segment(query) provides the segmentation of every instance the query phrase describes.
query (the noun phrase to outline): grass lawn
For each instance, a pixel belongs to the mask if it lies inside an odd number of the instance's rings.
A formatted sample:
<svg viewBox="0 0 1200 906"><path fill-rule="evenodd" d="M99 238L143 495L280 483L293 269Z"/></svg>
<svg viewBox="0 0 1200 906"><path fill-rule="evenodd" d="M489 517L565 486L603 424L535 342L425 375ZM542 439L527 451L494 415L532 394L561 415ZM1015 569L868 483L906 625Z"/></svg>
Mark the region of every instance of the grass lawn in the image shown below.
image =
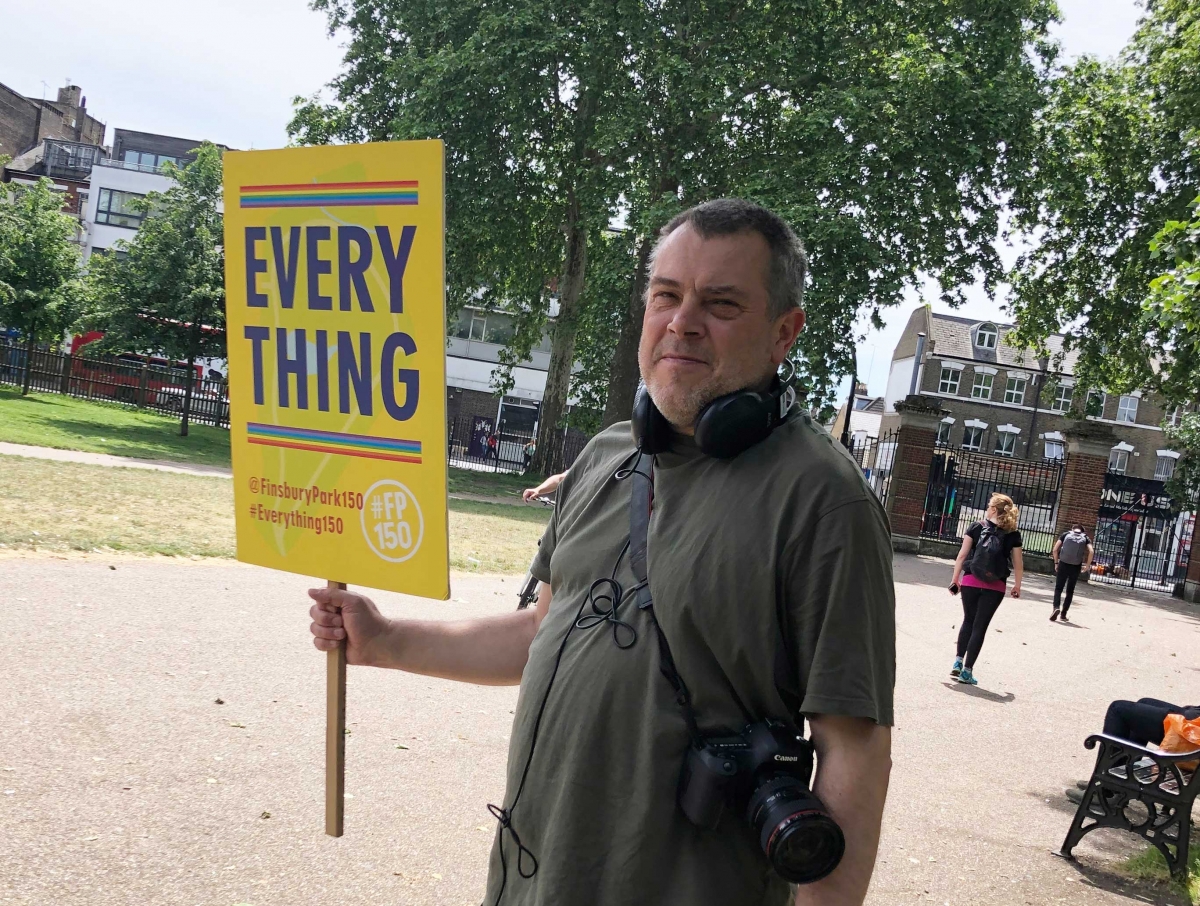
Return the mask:
<svg viewBox="0 0 1200 906"><path fill-rule="evenodd" d="M227 557L235 556L232 485L228 479L0 456L0 545L10 548L59 551L104 549L151 554ZM518 574L526 571L550 513L548 509L455 500L450 501L450 541L451 567L458 570Z"/></svg>
<svg viewBox="0 0 1200 906"><path fill-rule="evenodd" d="M229 431L202 425L189 425L189 437L179 437L179 419L114 404L102 404L58 394L31 393L23 398L17 388L0 387L0 441L148 459L229 467Z"/></svg>
<svg viewBox="0 0 1200 906"><path fill-rule="evenodd" d="M32 393L22 398L19 389L0 387L0 441L146 459L230 467L229 434L228 430L191 424L188 438L179 437L179 419L114 404L97 403L56 394ZM504 498L518 502L522 490L540 483L540 477L449 468L449 492Z"/></svg>
<svg viewBox="0 0 1200 906"><path fill-rule="evenodd" d="M1134 879L1154 881L1164 886L1169 886L1187 897L1194 906L1200 906L1200 843L1192 843L1189 852L1189 864L1190 872L1188 885L1186 889L1171 879L1164 859L1157 849L1151 846L1141 853L1129 859L1122 867L1125 873Z"/></svg>
<svg viewBox="0 0 1200 906"><path fill-rule="evenodd" d="M508 473L481 472L465 469L449 467L449 493L464 493L512 499L519 502L521 493L524 489L535 487L541 482L542 477L532 474L520 475Z"/></svg>

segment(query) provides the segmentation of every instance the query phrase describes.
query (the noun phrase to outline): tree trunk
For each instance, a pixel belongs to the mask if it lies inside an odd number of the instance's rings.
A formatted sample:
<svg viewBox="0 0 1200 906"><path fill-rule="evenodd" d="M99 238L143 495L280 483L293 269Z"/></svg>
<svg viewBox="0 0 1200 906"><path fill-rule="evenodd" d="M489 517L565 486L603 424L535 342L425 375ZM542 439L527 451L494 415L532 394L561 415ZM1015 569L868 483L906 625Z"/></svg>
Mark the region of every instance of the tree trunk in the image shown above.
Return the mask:
<svg viewBox="0 0 1200 906"><path fill-rule="evenodd" d="M22 395L27 395L31 386L32 362L34 351L34 332L31 326L26 340L25 351L25 364L22 386Z"/></svg>
<svg viewBox="0 0 1200 906"><path fill-rule="evenodd" d="M180 436L188 437L190 410L194 381L194 369L195 353L189 354L188 365L188 371L182 410Z"/></svg>
<svg viewBox="0 0 1200 906"><path fill-rule="evenodd" d="M654 236L642 237L637 255L636 269L631 284L629 303L610 365L606 403L602 423L605 428L630 417L635 393L640 377L638 354L643 320L648 261L654 244Z"/></svg>
<svg viewBox="0 0 1200 906"><path fill-rule="evenodd" d="M562 470L562 452L564 437L561 424L567 402L574 359L574 348L587 260L587 227L581 222L578 199L573 196L568 205L566 229L567 240L563 276L560 284L559 311L553 330L551 353L539 423L536 450L532 465L533 470L539 474L548 475Z"/></svg>

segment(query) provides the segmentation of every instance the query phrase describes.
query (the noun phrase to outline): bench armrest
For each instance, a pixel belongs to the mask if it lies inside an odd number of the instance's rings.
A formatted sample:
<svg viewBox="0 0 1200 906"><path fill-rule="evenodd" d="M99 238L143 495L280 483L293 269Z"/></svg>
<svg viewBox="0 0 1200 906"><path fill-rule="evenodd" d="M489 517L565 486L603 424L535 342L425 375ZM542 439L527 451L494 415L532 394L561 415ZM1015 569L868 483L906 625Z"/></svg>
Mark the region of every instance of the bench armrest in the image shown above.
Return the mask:
<svg viewBox="0 0 1200 906"><path fill-rule="evenodd" d="M1107 734L1100 733L1091 735L1085 740L1084 745L1089 750L1095 748L1097 744L1103 742L1126 751L1132 756L1145 757L1168 764L1190 761L1200 758L1200 748L1185 753L1167 753L1160 750L1153 750L1125 739Z"/></svg>

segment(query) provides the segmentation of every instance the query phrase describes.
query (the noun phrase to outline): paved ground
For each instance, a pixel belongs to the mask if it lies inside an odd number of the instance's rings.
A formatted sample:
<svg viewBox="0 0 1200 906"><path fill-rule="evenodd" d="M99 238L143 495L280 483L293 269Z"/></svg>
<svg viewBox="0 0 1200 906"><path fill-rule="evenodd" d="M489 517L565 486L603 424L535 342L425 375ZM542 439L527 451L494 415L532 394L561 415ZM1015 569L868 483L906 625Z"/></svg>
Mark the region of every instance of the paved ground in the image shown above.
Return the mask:
<svg viewBox="0 0 1200 906"><path fill-rule="evenodd" d="M10 455L65 462L139 469L230 478L233 474L229 468L200 464L141 459L108 454L69 450L38 446L0 442L0 455Z"/></svg>
<svg viewBox="0 0 1200 906"><path fill-rule="evenodd" d="M129 468L197 475L232 478L232 471L228 468L209 465L150 460L81 451L65 450L55 448L0 442L0 456L8 455L63 462L70 462L118 468ZM448 495L453 499L521 506L540 506L540 503L526 503L517 495L497 496L461 492Z"/></svg>
<svg viewBox="0 0 1200 906"><path fill-rule="evenodd" d="M466 687L436 680L352 668L350 676L346 837L336 841L322 835L324 659L308 646L304 578L230 563L28 555L0 559L0 667L6 699L0 722L0 904L204 906L343 904L478 904L493 825L484 805L502 795L502 766L516 690ZM947 683L959 604L944 591L949 568L943 562L903 557L898 559L899 661L895 770L871 906L971 903L977 905L1178 903L1160 890L1121 888L1108 869L1133 849L1123 836L1095 837L1075 865L1054 857L1073 813L1062 789L1088 773L1091 758L1081 745L1111 698L1150 695L1176 701L1200 699L1200 608L1085 588L1070 627L1047 622L1049 581L1033 576L1021 601L1005 601L978 667L978 690ZM518 578L455 575L453 603L441 604L381 593L379 600L390 613L433 617L485 614L512 607Z"/></svg>

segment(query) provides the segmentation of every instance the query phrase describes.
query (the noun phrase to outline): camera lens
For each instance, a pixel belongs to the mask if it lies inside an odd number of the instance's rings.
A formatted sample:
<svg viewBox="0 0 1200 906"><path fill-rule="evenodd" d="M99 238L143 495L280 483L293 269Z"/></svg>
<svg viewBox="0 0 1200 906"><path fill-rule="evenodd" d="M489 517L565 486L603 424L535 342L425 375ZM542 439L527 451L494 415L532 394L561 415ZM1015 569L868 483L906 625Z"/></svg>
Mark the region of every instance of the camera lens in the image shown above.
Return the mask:
<svg viewBox="0 0 1200 906"><path fill-rule="evenodd" d="M758 834L762 848L775 870L783 879L796 884L812 883L828 875L837 867L844 853L844 839L841 829L826 812L822 804L799 779L791 775L777 774L766 779L750 797L747 813L751 825Z"/></svg>

